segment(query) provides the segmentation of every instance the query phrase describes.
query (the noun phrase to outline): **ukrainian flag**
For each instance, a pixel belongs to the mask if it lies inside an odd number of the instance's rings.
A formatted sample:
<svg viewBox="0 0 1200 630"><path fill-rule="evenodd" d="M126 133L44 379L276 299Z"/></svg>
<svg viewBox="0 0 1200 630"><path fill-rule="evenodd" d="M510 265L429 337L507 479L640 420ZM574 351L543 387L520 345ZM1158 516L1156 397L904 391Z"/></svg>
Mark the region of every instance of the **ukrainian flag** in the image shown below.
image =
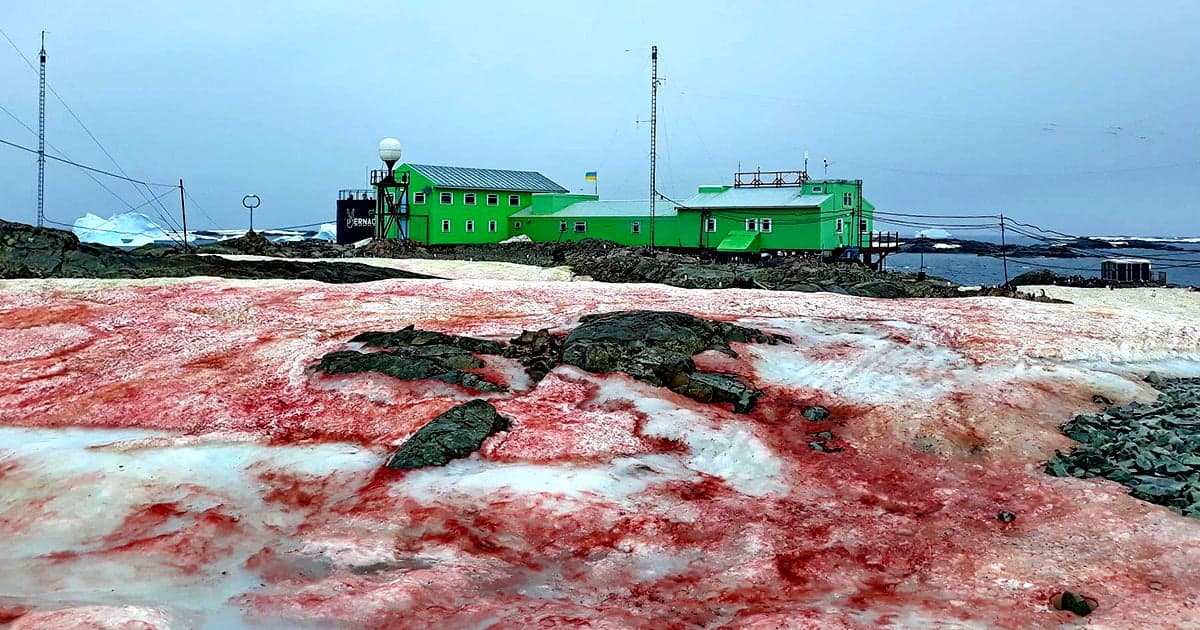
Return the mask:
<svg viewBox="0 0 1200 630"><path fill-rule="evenodd" d="M585 172L585 181L597 181L597 172L595 171Z"/></svg>

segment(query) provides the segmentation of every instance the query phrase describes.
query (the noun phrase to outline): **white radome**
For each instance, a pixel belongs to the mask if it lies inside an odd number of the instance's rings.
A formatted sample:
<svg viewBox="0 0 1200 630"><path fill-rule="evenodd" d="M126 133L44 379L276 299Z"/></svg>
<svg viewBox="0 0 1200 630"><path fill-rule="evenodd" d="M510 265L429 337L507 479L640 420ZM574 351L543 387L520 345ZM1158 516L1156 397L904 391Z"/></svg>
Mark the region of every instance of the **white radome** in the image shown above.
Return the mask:
<svg viewBox="0 0 1200 630"><path fill-rule="evenodd" d="M400 140L389 137L380 141L378 149L380 159L385 162L396 162L401 158L402 150Z"/></svg>

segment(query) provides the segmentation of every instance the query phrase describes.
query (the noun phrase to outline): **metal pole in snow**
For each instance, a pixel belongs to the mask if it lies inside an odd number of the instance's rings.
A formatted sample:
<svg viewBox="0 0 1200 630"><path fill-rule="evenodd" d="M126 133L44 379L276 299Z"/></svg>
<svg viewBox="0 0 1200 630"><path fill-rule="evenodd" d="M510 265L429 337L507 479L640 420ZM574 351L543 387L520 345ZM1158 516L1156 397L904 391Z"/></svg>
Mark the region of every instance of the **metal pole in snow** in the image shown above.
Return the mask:
<svg viewBox="0 0 1200 630"><path fill-rule="evenodd" d="M1006 287L1009 283L1009 278L1007 264L1005 226L1005 218L1002 213L1000 216L1000 224L1002 243L1002 254L1003 268L1005 283Z"/></svg>

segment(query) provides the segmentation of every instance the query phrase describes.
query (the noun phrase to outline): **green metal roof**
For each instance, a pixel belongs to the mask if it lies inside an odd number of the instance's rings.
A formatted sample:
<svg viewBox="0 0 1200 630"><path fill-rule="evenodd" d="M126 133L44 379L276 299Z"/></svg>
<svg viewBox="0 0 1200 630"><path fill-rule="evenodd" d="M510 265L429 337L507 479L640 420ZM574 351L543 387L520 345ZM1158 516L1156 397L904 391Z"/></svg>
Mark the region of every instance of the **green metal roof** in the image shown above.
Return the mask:
<svg viewBox="0 0 1200 630"><path fill-rule="evenodd" d="M833 195L826 194L804 194L801 187L727 187L719 191L706 190L692 196L680 204L682 209L701 209L774 208L781 209L818 208Z"/></svg>
<svg viewBox="0 0 1200 630"><path fill-rule="evenodd" d="M490 190L524 192L549 192L564 193L568 191L539 172L445 166L414 164L406 164L412 169L430 179L438 188Z"/></svg>
<svg viewBox="0 0 1200 630"><path fill-rule="evenodd" d="M717 246L717 252L738 253L756 253L760 251L760 233L756 231L736 230L732 230L726 236Z"/></svg>
<svg viewBox="0 0 1200 630"><path fill-rule="evenodd" d="M553 212L533 212L533 206L510 215L515 218L530 218L547 217L562 218L573 217L650 218L649 201L639 200L590 200L577 202ZM675 205L665 202L658 202L655 207L655 218L666 217L675 217L677 213Z"/></svg>

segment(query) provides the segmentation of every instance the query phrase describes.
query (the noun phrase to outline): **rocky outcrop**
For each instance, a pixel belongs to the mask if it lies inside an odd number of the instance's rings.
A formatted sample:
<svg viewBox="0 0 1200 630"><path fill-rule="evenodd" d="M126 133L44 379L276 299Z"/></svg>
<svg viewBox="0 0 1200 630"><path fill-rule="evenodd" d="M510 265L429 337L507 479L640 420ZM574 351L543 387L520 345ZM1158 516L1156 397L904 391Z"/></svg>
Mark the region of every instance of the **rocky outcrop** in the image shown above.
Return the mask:
<svg viewBox="0 0 1200 630"><path fill-rule="evenodd" d="M562 344L560 339L552 334L546 328L536 331L524 331L518 336L510 340L509 345L504 352L505 356L518 359L531 379L535 382L541 381L551 370L562 362Z"/></svg>
<svg viewBox="0 0 1200 630"><path fill-rule="evenodd" d="M345 374L367 372L375 372L403 380L436 380L485 392L507 392L507 387L490 381L479 375L465 370L483 367L484 363L471 353L456 347L443 345L422 346L402 346L388 351L372 352L361 352L349 350L331 352L323 356L314 369L329 374Z"/></svg>
<svg viewBox="0 0 1200 630"><path fill-rule="evenodd" d="M498 342L476 338L415 329L413 324L399 331L391 332L368 332L357 335L349 341L380 348L387 348L437 346L446 346L474 353L500 355L505 348Z"/></svg>
<svg viewBox="0 0 1200 630"><path fill-rule="evenodd" d="M441 414L425 425L401 445L399 449L386 461L386 467L394 469L411 469L429 466L442 466L455 459L465 457L478 450L484 440L496 433L508 429L511 424L510 420L499 414L493 406L485 401L476 399L455 407Z"/></svg>
<svg viewBox="0 0 1200 630"><path fill-rule="evenodd" d="M623 311L582 317L578 326L563 340L562 361L591 372L602 373L621 372L653 385L662 386L702 402L730 402L738 412L749 412L762 394L736 375L698 372L691 355L710 350L737 357L728 342L777 344L782 341L790 344L790 339L723 322L716 322L681 313L650 311Z"/></svg>
<svg viewBox="0 0 1200 630"><path fill-rule="evenodd" d="M245 279L304 279L332 283L354 283L399 278L432 278L426 275L353 263L273 260L253 261L235 261L213 256L201 256L182 253L172 248L158 247L127 251L118 248L81 243L75 235L67 231L41 228L0 220L0 278L144 278L205 276Z"/></svg>
<svg viewBox="0 0 1200 630"><path fill-rule="evenodd" d="M1081 444L1068 453L1057 452L1046 464L1046 471L1055 476L1102 477L1129 486L1133 497L1163 505L1186 516L1200 517L1200 382L1200 378L1164 379L1152 373L1145 380L1161 391L1157 401L1148 405L1133 403L1122 406L1109 405L1097 414L1078 416L1061 426L1062 432Z"/></svg>

